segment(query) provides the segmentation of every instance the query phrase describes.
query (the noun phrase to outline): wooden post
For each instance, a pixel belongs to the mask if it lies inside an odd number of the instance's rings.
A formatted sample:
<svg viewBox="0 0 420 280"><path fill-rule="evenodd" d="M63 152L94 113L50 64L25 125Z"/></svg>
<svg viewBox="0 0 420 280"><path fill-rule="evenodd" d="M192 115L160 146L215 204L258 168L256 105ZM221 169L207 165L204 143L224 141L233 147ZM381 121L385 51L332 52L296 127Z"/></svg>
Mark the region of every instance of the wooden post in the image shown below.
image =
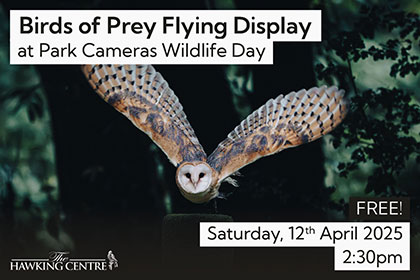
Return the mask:
<svg viewBox="0 0 420 280"><path fill-rule="evenodd" d="M213 214L171 214L166 216L163 221L162 234L162 248L163 264L167 266L182 268L202 269L210 265L225 268L233 265L233 248L199 248L199 222L233 222L232 216Z"/></svg>

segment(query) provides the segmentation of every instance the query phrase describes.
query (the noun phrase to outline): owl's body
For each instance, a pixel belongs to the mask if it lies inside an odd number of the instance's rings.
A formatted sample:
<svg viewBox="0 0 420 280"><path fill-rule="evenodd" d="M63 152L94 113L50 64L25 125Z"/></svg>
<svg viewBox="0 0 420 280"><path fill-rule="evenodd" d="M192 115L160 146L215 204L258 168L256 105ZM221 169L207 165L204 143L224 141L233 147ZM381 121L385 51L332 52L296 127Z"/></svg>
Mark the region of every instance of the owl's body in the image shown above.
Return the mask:
<svg viewBox="0 0 420 280"><path fill-rule="evenodd" d="M151 65L85 65L83 70L91 85L103 99L128 118L137 127L148 135L162 150L177 168L176 183L184 197L195 203L204 203L218 196L218 190L222 182L226 181L234 184L233 180L229 177L243 167L262 157L277 153L282 150L315 140L326 134L341 122L346 113L346 104L343 90L339 90L335 87L324 87L292 92L285 96L281 95L269 101L251 114L237 126L208 158L205 153L187 119L179 100L163 78Z"/></svg>

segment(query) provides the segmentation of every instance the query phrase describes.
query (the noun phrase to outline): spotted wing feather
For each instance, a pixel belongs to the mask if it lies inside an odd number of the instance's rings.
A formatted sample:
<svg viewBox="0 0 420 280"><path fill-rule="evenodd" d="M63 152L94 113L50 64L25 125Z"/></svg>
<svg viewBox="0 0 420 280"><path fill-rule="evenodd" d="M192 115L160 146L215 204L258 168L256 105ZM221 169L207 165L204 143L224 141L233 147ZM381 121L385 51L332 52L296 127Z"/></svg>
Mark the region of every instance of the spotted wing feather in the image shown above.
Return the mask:
<svg viewBox="0 0 420 280"><path fill-rule="evenodd" d="M287 148L297 146L317 139L329 132L339 124L345 118L347 106L344 97L344 91L334 87L320 87L296 92L292 92L285 96L281 95L274 99L270 99L267 103L252 113L236 127L208 158L209 164L219 172L219 183L236 171L262 157L277 153Z"/></svg>
<svg viewBox="0 0 420 280"><path fill-rule="evenodd" d="M138 128L147 134L163 151L168 157L171 162L176 166L184 161L205 161L206 157L205 153L196 136L189 122L177 97L160 74L150 65L86 65L81 68L90 84L101 97L118 111L123 114Z"/></svg>

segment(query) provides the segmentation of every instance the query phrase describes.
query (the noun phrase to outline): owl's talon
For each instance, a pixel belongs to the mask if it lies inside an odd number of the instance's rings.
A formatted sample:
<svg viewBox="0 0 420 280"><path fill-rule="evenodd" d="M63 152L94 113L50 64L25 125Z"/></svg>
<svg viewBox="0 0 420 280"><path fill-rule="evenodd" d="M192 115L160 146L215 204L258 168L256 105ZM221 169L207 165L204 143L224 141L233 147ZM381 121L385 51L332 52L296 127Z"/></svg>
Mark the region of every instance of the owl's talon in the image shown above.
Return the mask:
<svg viewBox="0 0 420 280"><path fill-rule="evenodd" d="M226 199L234 193L232 192L226 193L222 193L220 191L217 197L217 198L225 200L228 200Z"/></svg>

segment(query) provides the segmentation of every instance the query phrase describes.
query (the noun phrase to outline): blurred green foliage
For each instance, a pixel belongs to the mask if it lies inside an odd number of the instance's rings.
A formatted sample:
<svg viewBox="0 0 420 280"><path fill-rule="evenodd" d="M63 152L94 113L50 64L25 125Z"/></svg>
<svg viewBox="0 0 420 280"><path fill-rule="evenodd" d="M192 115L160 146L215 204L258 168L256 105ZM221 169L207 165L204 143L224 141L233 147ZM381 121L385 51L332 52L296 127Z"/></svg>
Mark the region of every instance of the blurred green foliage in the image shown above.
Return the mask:
<svg viewBox="0 0 420 280"><path fill-rule="evenodd" d="M4 248L8 241L18 250L25 250L28 244L32 244L42 251L46 248L56 248L71 247L72 242L70 238L61 228L60 208L58 202L59 193L54 148L48 103L35 67L31 66L13 66L9 64L8 53L9 44L8 27L5 15L0 6L0 148L0 226L0 238L3 243L0 246Z"/></svg>
<svg viewBox="0 0 420 280"><path fill-rule="evenodd" d="M352 150L349 160L339 163L338 167L340 176L351 179L350 175L361 168L365 162L373 163L373 171L369 175L364 190L367 194L373 192L377 195L411 195L418 199L416 193L409 193L400 188L397 178L405 169L410 158L415 158L418 164L420 160L419 152L420 148L419 135L417 130L420 123L420 108L418 102L418 79L407 88L398 88L396 78L406 78L410 79L420 74L419 48L420 44L420 18L418 14L404 12L398 9L397 4L383 6L373 5L374 6L360 5L359 16L350 28L339 30L329 30L323 34L326 40L322 44L319 62L315 67L318 78L330 84L337 83L349 91L351 109L346 121L334 131L333 145L336 149L343 143L348 150ZM390 62L386 65L388 69L388 75L396 81L389 88L379 84L376 88L361 89L365 86L357 80L360 75L353 67L363 60L369 61L372 78L375 76L375 72L382 71L385 65L379 63L385 60Z"/></svg>

